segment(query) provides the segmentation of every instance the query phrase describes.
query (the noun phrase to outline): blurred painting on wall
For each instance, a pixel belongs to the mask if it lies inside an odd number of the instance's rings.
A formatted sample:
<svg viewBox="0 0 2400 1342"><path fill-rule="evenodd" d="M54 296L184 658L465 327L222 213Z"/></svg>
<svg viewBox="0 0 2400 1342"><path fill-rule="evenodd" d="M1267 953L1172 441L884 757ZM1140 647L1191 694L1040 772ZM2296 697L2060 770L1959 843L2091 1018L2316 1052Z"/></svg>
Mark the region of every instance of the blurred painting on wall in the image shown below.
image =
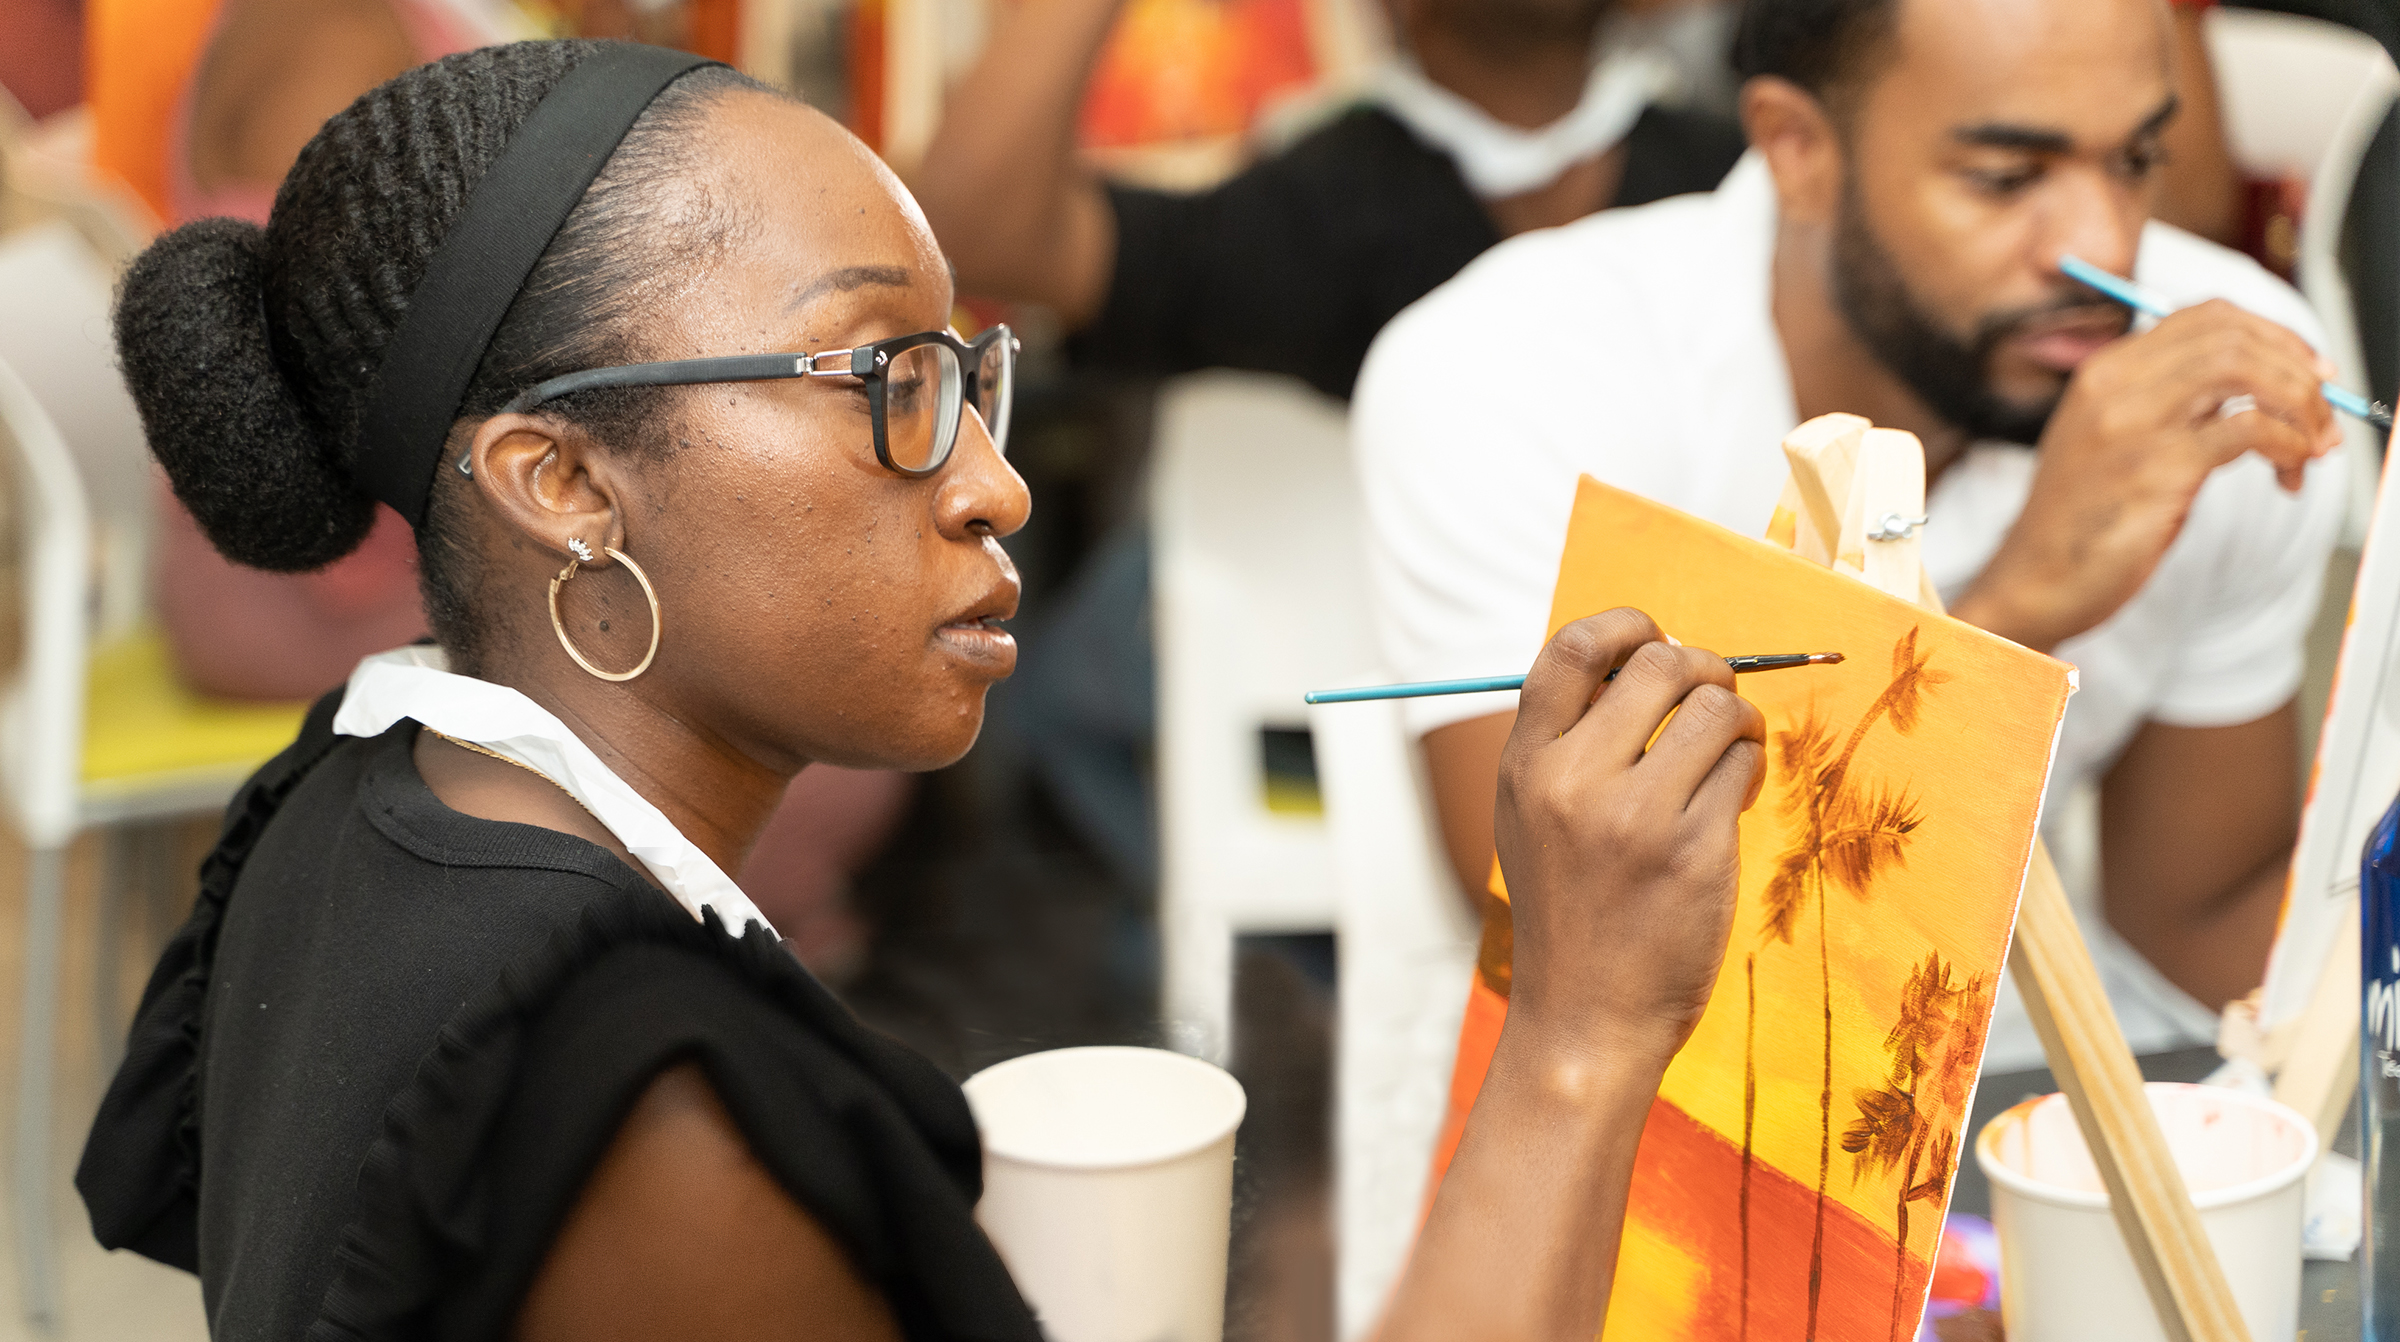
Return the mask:
<svg viewBox="0 0 2400 1342"><path fill-rule="evenodd" d="M1091 81L1081 115L1080 139L1087 148L1134 148L1185 141L1244 136L1277 99L1305 91L1317 78L1305 0L1129 0L1118 20Z"/></svg>

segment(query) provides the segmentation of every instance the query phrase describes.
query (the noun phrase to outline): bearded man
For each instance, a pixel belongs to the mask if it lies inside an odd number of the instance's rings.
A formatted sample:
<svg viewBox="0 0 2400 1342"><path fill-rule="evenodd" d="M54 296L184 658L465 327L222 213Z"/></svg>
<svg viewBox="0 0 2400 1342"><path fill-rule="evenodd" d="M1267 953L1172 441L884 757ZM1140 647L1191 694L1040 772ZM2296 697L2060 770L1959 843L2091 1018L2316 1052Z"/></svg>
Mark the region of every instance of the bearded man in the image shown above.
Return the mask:
<svg viewBox="0 0 2400 1342"><path fill-rule="evenodd" d="M1495 674L1529 664L1541 642L1577 475L1583 472L1754 536L1763 532L1787 472L1778 441L1802 419L1843 410L1919 435L1931 489L1923 559L1954 615L2080 667L2052 778L2053 801L2085 781L2099 785L2100 879L2080 912L2130 1043L2144 1052L2213 1039L2215 1010L2261 981L2297 820L2296 689L2343 498L2341 470L2319 460L2343 435L2319 393L2318 327L2297 293L2244 258L2150 219L2165 131L2177 114L2169 14L2163 0L1749 0L1736 44L1749 153L1715 192L1619 211L1506 242L1394 320L1371 349L1353 405L1388 669L1404 680ZM1462 696L1407 701L1424 743L1449 852L1467 890L1481 890L1489 867L1496 767L1513 715L1504 697ZM2060 274L2065 254L2135 278L2184 310L2144 324ZM2004 989L1986 1066L2000 1071L2039 1063L2039 1048L2013 992Z"/></svg>

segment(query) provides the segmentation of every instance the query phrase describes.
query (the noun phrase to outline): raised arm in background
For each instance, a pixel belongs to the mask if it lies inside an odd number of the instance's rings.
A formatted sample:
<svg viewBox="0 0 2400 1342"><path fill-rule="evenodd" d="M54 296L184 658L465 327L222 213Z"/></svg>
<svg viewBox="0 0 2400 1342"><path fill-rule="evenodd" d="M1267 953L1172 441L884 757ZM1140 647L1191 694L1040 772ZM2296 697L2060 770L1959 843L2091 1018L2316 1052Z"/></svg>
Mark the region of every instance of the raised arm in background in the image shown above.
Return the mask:
<svg viewBox="0 0 2400 1342"><path fill-rule="evenodd" d="M200 67L194 89L188 166L195 184L203 193L242 189L273 192L305 144L329 118L366 91L424 59L388 0L232 0Z"/></svg>
<svg viewBox="0 0 2400 1342"><path fill-rule="evenodd" d="M942 121L910 186L966 291L1039 303L1055 310L1071 328L1097 314L1107 293L1116 247L1114 218L1099 180L1078 162L1075 151L1076 119L1086 83L1122 0L1023 0L1007 8L982 58L948 95Z"/></svg>

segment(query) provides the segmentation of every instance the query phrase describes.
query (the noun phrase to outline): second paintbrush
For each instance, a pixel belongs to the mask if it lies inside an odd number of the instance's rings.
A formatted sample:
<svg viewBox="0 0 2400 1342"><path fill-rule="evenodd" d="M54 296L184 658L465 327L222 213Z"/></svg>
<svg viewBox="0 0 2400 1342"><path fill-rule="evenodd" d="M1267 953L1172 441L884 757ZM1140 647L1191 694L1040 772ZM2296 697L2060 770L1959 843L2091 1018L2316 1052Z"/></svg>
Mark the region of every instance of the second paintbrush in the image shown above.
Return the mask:
<svg viewBox="0 0 2400 1342"><path fill-rule="evenodd" d="M1417 682L1310 692L1303 697L1310 705L1521 689L1526 676L1521 675ZM1729 668L1738 674L1813 665L1831 665L1844 661L1843 653L1804 653L1733 656L1724 659ZM1611 670L1606 678L1613 680L1617 671Z"/></svg>

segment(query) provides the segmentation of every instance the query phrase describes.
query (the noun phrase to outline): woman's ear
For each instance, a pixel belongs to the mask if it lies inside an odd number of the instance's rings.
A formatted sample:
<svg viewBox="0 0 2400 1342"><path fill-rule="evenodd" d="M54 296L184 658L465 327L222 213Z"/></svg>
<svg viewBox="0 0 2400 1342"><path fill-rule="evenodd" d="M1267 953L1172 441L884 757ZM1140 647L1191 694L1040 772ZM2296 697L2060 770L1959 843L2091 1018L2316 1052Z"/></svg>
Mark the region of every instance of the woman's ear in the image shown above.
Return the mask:
<svg viewBox="0 0 2400 1342"><path fill-rule="evenodd" d="M1757 76L1744 83L1740 97L1741 118L1748 142L1762 154L1776 183L1780 219L1791 224L1829 224L1838 213L1844 169L1842 140L1824 104L1814 95L1790 81L1774 76Z"/></svg>
<svg viewBox="0 0 2400 1342"><path fill-rule="evenodd" d="M627 484L614 457L600 451L587 434L550 416L500 413L476 428L466 453L476 489L496 514L515 530L553 554L570 554L570 540L581 540L595 555L604 548L623 545L623 492Z"/></svg>

